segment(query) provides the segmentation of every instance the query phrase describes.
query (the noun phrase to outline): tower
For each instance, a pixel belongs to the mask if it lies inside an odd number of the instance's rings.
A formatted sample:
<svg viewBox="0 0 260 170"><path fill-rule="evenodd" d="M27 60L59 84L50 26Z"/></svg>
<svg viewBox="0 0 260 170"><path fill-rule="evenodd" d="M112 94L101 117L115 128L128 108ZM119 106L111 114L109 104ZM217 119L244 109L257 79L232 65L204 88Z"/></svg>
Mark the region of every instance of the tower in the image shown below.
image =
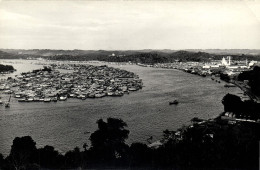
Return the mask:
<svg viewBox="0 0 260 170"><path fill-rule="evenodd" d="M225 58L223 56L221 63L223 64L221 65L227 66L228 64Z"/></svg>

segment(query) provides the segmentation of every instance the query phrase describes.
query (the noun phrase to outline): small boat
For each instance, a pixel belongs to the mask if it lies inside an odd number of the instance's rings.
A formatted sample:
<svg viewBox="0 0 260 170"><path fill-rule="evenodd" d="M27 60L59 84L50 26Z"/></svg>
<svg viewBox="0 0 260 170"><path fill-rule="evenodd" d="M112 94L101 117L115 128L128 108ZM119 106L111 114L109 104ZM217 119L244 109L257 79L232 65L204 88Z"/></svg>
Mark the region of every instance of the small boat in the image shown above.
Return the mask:
<svg viewBox="0 0 260 170"><path fill-rule="evenodd" d="M40 98L38 97L34 97L33 100L35 102L39 102L40 100Z"/></svg>
<svg viewBox="0 0 260 170"><path fill-rule="evenodd" d="M127 90L132 91L136 91L138 90L134 87L131 87Z"/></svg>
<svg viewBox="0 0 260 170"><path fill-rule="evenodd" d="M15 97L16 98L20 98L23 97L19 94L16 94Z"/></svg>
<svg viewBox="0 0 260 170"><path fill-rule="evenodd" d="M82 95L78 95L77 98L84 100L87 98L86 95L80 94Z"/></svg>
<svg viewBox="0 0 260 170"><path fill-rule="evenodd" d="M60 101L64 101L68 99L67 98L66 96L60 96L59 99Z"/></svg>
<svg viewBox="0 0 260 170"><path fill-rule="evenodd" d="M230 84L225 84L224 87L236 87L236 85L229 83Z"/></svg>
<svg viewBox="0 0 260 170"><path fill-rule="evenodd" d="M44 102L51 102L51 98L44 98Z"/></svg>
<svg viewBox="0 0 260 170"><path fill-rule="evenodd" d="M170 100L169 105L173 105L173 104L177 105L179 102L176 100L172 101L171 102Z"/></svg>
<svg viewBox="0 0 260 170"><path fill-rule="evenodd" d="M24 98L20 98L22 99L18 99L18 102L25 102L27 100Z"/></svg>
<svg viewBox="0 0 260 170"><path fill-rule="evenodd" d="M95 98L95 94L93 93L91 93L87 96L90 98Z"/></svg>
<svg viewBox="0 0 260 170"><path fill-rule="evenodd" d="M27 99L27 102L33 102L35 100L31 97Z"/></svg>
<svg viewBox="0 0 260 170"><path fill-rule="evenodd" d="M57 102L58 98L57 97L53 97L51 100L51 101L56 102Z"/></svg>
<svg viewBox="0 0 260 170"><path fill-rule="evenodd" d="M76 97L76 95L74 94L69 94L69 97L72 98Z"/></svg>
<svg viewBox="0 0 260 170"><path fill-rule="evenodd" d="M120 97L124 95L123 92L119 92L118 91L114 92L112 96L115 97Z"/></svg>
<svg viewBox="0 0 260 170"><path fill-rule="evenodd" d="M205 77L206 77L206 73L201 73L200 76Z"/></svg>
<svg viewBox="0 0 260 170"><path fill-rule="evenodd" d="M12 94L12 91L10 90L6 90L2 93L7 94Z"/></svg>
<svg viewBox="0 0 260 170"><path fill-rule="evenodd" d="M111 96L115 93L111 92L107 92L108 97L109 96Z"/></svg>
<svg viewBox="0 0 260 170"><path fill-rule="evenodd" d="M40 102L44 102L44 98L40 98L39 101Z"/></svg>

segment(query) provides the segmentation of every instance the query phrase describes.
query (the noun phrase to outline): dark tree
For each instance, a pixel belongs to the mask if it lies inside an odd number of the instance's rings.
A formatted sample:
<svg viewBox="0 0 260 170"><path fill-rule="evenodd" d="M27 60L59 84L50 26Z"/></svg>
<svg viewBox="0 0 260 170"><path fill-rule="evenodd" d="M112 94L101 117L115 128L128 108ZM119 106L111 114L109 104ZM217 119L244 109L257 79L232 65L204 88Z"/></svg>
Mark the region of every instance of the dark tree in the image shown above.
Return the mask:
<svg viewBox="0 0 260 170"><path fill-rule="evenodd" d="M241 113L241 107L243 104L243 103L240 98L240 97L228 93L228 94L224 96L222 100L222 104L224 105L224 111L226 112Z"/></svg>
<svg viewBox="0 0 260 170"><path fill-rule="evenodd" d="M36 144L30 136L25 136L23 137L16 137L13 141L13 146L12 144L10 155L6 158L11 165L11 168L14 169L28 169L28 167L32 164L37 162L37 153Z"/></svg>
<svg viewBox="0 0 260 170"><path fill-rule="evenodd" d="M62 166L64 164L63 157L59 152L54 149L54 147L48 145L43 148L38 149L39 161L40 166L46 168L58 168Z"/></svg>
<svg viewBox="0 0 260 170"><path fill-rule="evenodd" d="M76 168L81 167L82 159L81 153L78 147L77 147L72 151L68 151L65 155L65 167L68 168Z"/></svg>
<svg viewBox="0 0 260 170"><path fill-rule="evenodd" d="M127 125L125 122L120 119L112 118L108 118L106 123L101 119L97 121L98 126L98 130L91 134L90 138L91 144L92 145L90 149L92 153L92 158L101 161L108 161L113 164L113 161L124 161L126 158L127 151L129 146L125 144L125 140L128 138L129 130L124 129ZM101 162L104 163L106 162Z"/></svg>
<svg viewBox="0 0 260 170"><path fill-rule="evenodd" d="M0 169L2 169L4 164L4 158L2 154L0 152Z"/></svg>
<svg viewBox="0 0 260 170"><path fill-rule="evenodd" d="M248 83L252 90L256 95L260 95L260 67L258 66L256 66L252 69L254 70L249 71L245 71L239 74L238 76L238 80L241 81L245 80L249 80L249 83Z"/></svg>
<svg viewBox="0 0 260 170"><path fill-rule="evenodd" d="M230 80L230 76L229 78L228 74L220 73L220 79L224 81L229 82Z"/></svg>
<svg viewBox="0 0 260 170"><path fill-rule="evenodd" d="M260 95L260 67L254 67L253 72L252 70L253 74L252 72L252 77L249 81L249 85L251 86L252 90L255 94Z"/></svg>
<svg viewBox="0 0 260 170"><path fill-rule="evenodd" d="M150 163L152 152L150 148L148 148L146 144L138 143L134 143L130 146L129 159L130 165L131 167L140 166L153 166Z"/></svg>
<svg viewBox="0 0 260 170"><path fill-rule="evenodd" d="M4 65L0 64L0 72L14 71L14 70L13 66L9 65Z"/></svg>

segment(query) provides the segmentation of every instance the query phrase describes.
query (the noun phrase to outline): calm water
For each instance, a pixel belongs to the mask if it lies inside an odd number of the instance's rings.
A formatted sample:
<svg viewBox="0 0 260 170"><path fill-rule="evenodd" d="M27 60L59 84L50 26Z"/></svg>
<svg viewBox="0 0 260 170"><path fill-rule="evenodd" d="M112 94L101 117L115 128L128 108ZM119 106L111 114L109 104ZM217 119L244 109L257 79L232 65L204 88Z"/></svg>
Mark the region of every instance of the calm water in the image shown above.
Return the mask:
<svg viewBox="0 0 260 170"><path fill-rule="evenodd" d="M77 146L81 148L84 142L90 143L89 139L90 134L84 134L85 131L94 132L97 128L96 121L101 118L113 117L122 119L127 122L130 133L127 143L138 142L145 142L148 137L153 136L155 141L161 138L162 132L164 129L175 130L184 124L188 124L193 117L208 118L214 117L223 111L221 100L226 93L238 94L242 92L237 88L227 88L223 87L224 83L217 83L208 78L201 77L176 70L150 68L148 67L141 67L133 65L107 65L117 67L137 73L143 81L145 87L141 90L122 97L107 97L99 99L88 99L84 100L72 99L63 102L51 103L18 103L14 97L11 101L11 108L6 108L0 105L0 153L8 155L13 139L18 136L30 135L37 143L38 148L47 145L52 145L63 153ZM22 63L11 64L19 71L13 74L43 67L40 65L31 64L31 61L21 61ZM169 102L176 98L180 101L179 105L169 105Z"/></svg>

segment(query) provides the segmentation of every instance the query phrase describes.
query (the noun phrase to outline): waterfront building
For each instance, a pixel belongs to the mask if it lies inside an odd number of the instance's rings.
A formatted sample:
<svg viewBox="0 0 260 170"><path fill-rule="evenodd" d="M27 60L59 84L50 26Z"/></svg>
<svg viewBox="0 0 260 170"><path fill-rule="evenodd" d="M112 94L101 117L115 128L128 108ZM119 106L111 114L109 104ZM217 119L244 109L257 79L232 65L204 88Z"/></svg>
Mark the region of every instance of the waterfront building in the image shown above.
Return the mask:
<svg viewBox="0 0 260 170"><path fill-rule="evenodd" d="M231 65L231 57L230 56L227 56L227 60L225 59L225 57L223 57L221 63L223 66L230 66ZM228 60L228 61L227 61Z"/></svg>

